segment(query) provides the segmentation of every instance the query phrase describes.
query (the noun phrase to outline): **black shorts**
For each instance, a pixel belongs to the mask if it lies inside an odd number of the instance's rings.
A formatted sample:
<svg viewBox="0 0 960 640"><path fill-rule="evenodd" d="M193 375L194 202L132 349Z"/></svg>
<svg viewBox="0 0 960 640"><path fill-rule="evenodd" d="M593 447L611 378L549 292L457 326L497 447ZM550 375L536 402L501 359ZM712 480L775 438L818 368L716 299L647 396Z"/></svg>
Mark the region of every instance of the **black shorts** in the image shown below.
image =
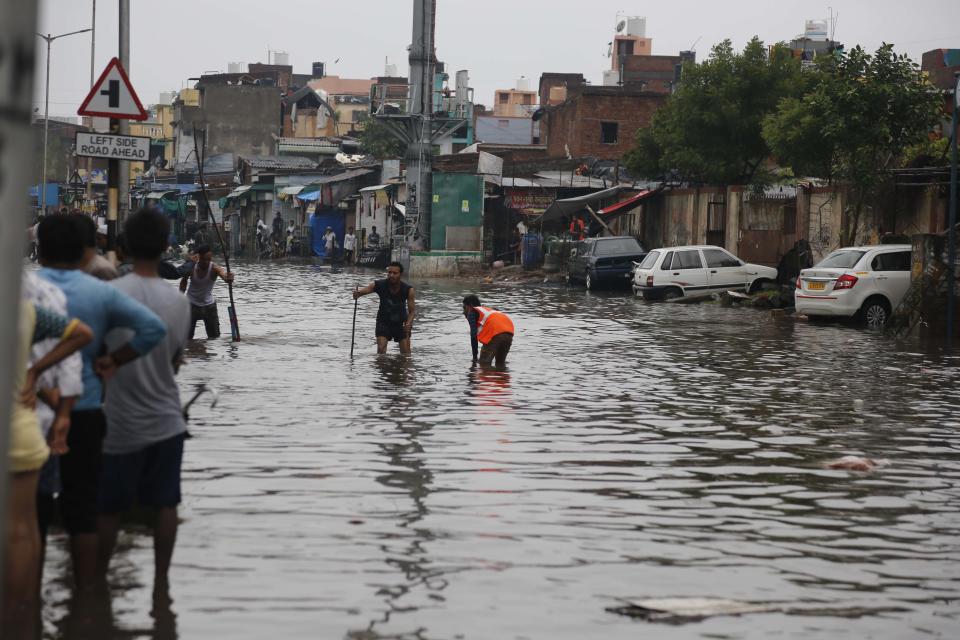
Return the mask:
<svg viewBox="0 0 960 640"><path fill-rule="evenodd" d="M189 340L194 338L196 323L202 320L204 324L205 330L208 338L218 338L220 335L220 327L217 307L216 303L204 306L198 306L191 303L191 317L189 333Z"/></svg>
<svg viewBox="0 0 960 640"><path fill-rule="evenodd" d="M103 454L103 473L99 501L101 513L112 514L128 511L136 503L144 507L160 508L177 506L181 500L180 478L185 432L167 439L157 442L139 450L123 454Z"/></svg>
<svg viewBox="0 0 960 640"><path fill-rule="evenodd" d="M85 533L95 533L97 529L98 501L102 467L102 444L106 430L106 418L100 409L94 410L79 410L71 412L71 423L67 438L68 452L60 457L60 468L62 488L59 498L61 514L65 528L70 534Z"/></svg>
<svg viewBox="0 0 960 640"><path fill-rule="evenodd" d="M375 334L377 338L382 337L399 342L409 337L403 326L403 322L394 322L378 320L376 324L376 329Z"/></svg>

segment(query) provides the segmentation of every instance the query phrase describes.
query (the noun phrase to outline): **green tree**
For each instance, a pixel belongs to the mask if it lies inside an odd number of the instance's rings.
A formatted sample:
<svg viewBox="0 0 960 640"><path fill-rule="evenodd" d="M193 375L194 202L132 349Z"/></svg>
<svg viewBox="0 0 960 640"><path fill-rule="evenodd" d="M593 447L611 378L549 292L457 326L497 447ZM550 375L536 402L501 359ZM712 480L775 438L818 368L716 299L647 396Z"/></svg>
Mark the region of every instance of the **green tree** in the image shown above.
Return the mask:
<svg viewBox="0 0 960 640"><path fill-rule="evenodd" d="M802 96L783 98L776 112L764 119L763 135L779 162L790 165L797 175L814 176L848 185L850 197L841 237L842 244L853 244L866 207L881 201L889 185L889 170L897 165L910 148L925 141L940 116L941 98L923 77L917 65L906 56L895 54L892 45L884 44L871 56L858 46L846 54L819 57L816 68L808 74L808 90Z"/></svg>
<svg viewBox="0 0 960 640"><path fill-rule="evenodd" d="M403 158L406 148L403 142L396 138L387 126L377 119L366 116L357 123L363 128L359 131L360 147L364 153L372 155L378 159L393 158Z"/></svg>
<svg viewBox="0 0 960 640"><path fill-rule="evenodd" d="M714 46L707 60L699 64L686 64L681 85L656 114L650 127L639 131L635 147L625 157L626 165L637 174L651 176L675 173L685 181L704 183L735 184L753 184L765 182L769 177L764 170L770 151L762 133L763 118L775 111L781 99L802 95L804 82L799 63L785 46L778 44L769 49L755 36L740 54L734 51L730 41L726 40Z"/></svg>

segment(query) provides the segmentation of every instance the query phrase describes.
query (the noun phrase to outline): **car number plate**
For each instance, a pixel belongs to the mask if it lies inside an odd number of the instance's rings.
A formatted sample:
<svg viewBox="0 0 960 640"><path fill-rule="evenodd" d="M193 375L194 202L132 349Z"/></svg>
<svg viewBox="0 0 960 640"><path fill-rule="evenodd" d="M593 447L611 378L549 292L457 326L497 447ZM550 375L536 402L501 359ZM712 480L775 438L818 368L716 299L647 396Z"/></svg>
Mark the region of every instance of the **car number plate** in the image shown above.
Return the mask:
<svg viewBox="0 0 960 640"><path fill-rule="evenodd" d="M821 282L808 282L808 290L814 291L818 291L825 290L825 283Z"/></svg>

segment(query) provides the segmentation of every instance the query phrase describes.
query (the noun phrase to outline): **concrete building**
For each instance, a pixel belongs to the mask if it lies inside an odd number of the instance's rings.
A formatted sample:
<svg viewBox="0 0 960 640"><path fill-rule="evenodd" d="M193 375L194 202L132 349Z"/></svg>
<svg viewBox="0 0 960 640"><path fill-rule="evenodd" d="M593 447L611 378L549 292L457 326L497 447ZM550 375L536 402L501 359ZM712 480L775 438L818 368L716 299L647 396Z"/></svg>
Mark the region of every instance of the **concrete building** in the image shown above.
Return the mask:
<svg viewBox="0 0 960 640"><path fill-rule="evenodd" d="M369 115L371 103L371 90L377 79L356 79L342 78L338 76L326 76L322 78L311 80L308 84L312 89L325 92L329 97L329 101L334 110L336 115L334 128L330 135L342 136L349 135L363 128L362 121Z"/></svg>
<svg viewBox="0 0 960 640"><path fill-rule="evenodd" d="M955 85L954 74L960 72L960 49L936 49L926 52L922 55L921 70L925 73L932 84L943 92L952 91ZM944 92L944 105L943 109L944 119L948 121L951 117L952 103L952 96ZM943 128L949 131L949 124Z"/></svg>
<svg viewBox="0 0 960 640"><path fill-rule="evenodd" d="M202 129L206 134L206 152L208 156L224 153L232 153L236 155L267 156L274 153L274 138L282 133L281 112L281 91L277 86L267 85L198 83L195 92L183 91L173 106L173 121L177 163L185 163L194 149L194 129Z"/></svg>
<svg viewBox="0 0 960 640"><path fill-rule="evenodd" d="M548 156L552 158L591 156L599 159L618 160L633 147L637 130L649 126L654 113L667 100L665 94L628 87L598 87L586 85L573 90L564 103L542 109L537 116L541 123L541 142L546 144Z"/></svg>
<svg viewBox="0 0 960 640"><path fill-rule="evenodd" d="M617 26L617 32L611 44L610 54L611 62L610 71L618 71L620 57L627 56L640 56L652 54L652 39L646 37L646 18L635 16L630 16L620 21Z"/></svg>
<svg viewBox="0 0 960 640"><path fill-rule="evenodd" d="M789 43L789 47L792 51L794 57L802 60L805 66L812 65L816 57L827 54L831 54L835 51L843 51L843 45L833 40L829 21L823 20L806 20L804 33L798 35Z"/></svg>
<svg viewBox="0 0 960 640"><path fill-rule="evenodd" d="M538 92L530 90L528 80L520 77L514 89L504 89L495 91L493 114L498 117L529 117L537 110Z"/></svg>
<svg viewBox="0 0 960 640"><path fill-rule="evenodd" d="M512 117L480 116L476 119L476 137L478 142L491 144L512 145L529 145L534 143L534 121L528 117Z"/></svg>

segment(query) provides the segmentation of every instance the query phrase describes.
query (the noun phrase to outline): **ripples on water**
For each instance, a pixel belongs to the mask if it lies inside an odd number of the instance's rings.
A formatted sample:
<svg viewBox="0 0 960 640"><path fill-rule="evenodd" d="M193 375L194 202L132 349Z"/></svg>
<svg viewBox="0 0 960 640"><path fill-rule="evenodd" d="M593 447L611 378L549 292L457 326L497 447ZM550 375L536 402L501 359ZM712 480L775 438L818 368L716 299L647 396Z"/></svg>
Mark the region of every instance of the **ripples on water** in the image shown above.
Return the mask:
<svg viewBox="0 0 960 640"><path fill-rule="evenodd" d="M123 535L111 575L113 607L97 614L122 637L245 638L662 638L959 637L958 493L957 369L943 358L856 328L775 321L765 313L716 307L650 304L619 294L590 294L561 287L479 286L483 302L511 313L519 329L506 372L471 370L469 340L458 302L472 282L419 282L413 357L374 355L372 297L360 300L356 357L350 362L351 288L372 276L307 265L253 264L239 267L237 297L243 342L231 345L222 298L223 340L197 342L180 377L184 395L195 383L211 382L222 390L217 407L195 406L185 461L183 519L172 571L173 609L151 611L152 543L144 529L133 527ZM669 626L634 621L604 611L622 599L694 596L731 598L775 604L784 611ZM47 563L45 625L49 637L79 637L64 584L65 541L55 536ZM846 453L891 459L891 465L868 475L822 469L823 462Z"/></svg>

